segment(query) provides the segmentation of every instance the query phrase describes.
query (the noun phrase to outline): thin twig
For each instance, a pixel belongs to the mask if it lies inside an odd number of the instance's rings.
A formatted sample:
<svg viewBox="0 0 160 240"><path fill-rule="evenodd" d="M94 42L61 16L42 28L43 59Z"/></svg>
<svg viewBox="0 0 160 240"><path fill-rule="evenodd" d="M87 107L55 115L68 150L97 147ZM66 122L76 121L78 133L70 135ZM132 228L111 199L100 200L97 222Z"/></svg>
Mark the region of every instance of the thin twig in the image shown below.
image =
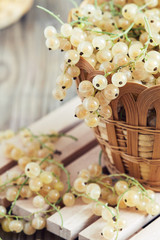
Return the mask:
<svg viewBox="0 0 160 240"><path fill-rule="evenodd" d="M55 14L49 10L41 6L37 5L37 9L38 8L46 12L52 16L56 19L62 24L64 24L64 22Z"/></svg>

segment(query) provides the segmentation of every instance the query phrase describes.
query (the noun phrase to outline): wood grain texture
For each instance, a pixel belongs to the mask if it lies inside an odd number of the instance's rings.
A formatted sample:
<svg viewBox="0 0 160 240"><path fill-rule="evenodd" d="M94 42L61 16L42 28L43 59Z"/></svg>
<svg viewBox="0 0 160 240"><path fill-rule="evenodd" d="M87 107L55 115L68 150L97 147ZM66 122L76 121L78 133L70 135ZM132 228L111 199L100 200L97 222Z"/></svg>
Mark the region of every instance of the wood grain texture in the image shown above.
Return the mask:
<svg viewBox="0 0 160 240"><path fill-rule="evenodd" d="M57 1L53 0L36 0L31 10L18 22L10 27L0 31L0 110L1 114L0 129L12 128L16 130L21 127L27 126L36 120L45 115L62 104L64 104L54 100L53 99L50 92L55 85L55 79L60 72L60 64L63 59L63 54L59 51L56 52L48 51L45 45L45 40L43 35L43 31L46 26L52 24L58 28L61 27L59 23L49 15L36 7L36 5L41 5L60 15L63 20L66 21L69 10L73 6L69 0L61 0ZM70 99L75 93L75 86L73 86L64 102ZM81 0L77 0L78 4Z"/></svg>
<svg viewBox="0 0 160 240"><path fill-rule="evenodd" d="M160 238L160 218L158 218L138 233L134 236L131 238L129 239L132 240L141 240L143 239L148 240L152 239L153 240L159 240Z"/></svg>

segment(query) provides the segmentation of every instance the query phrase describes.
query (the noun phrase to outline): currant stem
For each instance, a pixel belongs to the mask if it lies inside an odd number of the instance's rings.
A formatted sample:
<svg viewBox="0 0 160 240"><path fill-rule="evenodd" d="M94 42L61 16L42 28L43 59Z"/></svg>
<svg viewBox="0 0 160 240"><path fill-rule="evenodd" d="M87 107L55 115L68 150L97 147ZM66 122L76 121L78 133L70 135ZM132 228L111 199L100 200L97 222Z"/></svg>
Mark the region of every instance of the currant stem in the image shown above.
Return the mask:
<svg viewBox="0 0 160 240"><path fill-rule="evenodd" d="M29 179L28 177L27 177L19 189L16 196L14 201L13 201L9 211L8 214L9 216L12 212L12 210L16 203L16 202L18 199L20 195L20 193L23 187L27 182Z"/></svg>
<svg viewBox="0 0 160 240"><path fill-rule="evenodd" d="M75 189L72 189L72 193L78 196L79 197L84 197L89 199L95 202L99 205L103 206L110 212L113 217L114 217L114 215L110 209L106 204L104 204L97 200L92 198L87 195L82 193L83 194L78 193Z"/></svg>
<svg viewBox="0 0 160 240"><path fill-rule="evenodd" d="M102 149L99 154L99 164L101 167L102 163Z"/></svg>
<svg viewBox="0 0 160 240"><path fill-rule="evenodd" d="M64 165L57 162L58 161L53 161L55 165L56 165L62 169L65 173L67 177L67 183L68 187L66 191L67 192L69 192L71 188L70 177L70 175L66 168L63 166Z"/></svg>
<svg viewBox="0 0 160 240"><path fill-rule="evenodd" d="M107 77L112 74L123 68L133 64L136 62L133 61L128 62L127 64L120 66L116 68L110 72L107 73L107 71L104 76Z"/></svg>
<svg viewBox="0 0 160 240"><path fill-rule="evenodd" d="M95 25L93 23L81 20L77 20L70 22L70 25L74 25L76 23L83 23L87 25Z"/></svg>
<svg viewBox="0 0 160 240"><path fill-rule="evenodd" d="M97 0L95 0L94 3L96 10L98 6L98 4Z"/></svg>
<svg viewBox="0 0 160 240"><path fill-rule="evenodd" d="M8 184L17 180L22 177L26 177L26 175L24 174L20 174L22 175L17 176L19 177L13 178L10 180L5 182L4 184L0 185L0 188L2 188L6 186Z"/></svg>
<svg viewBox="0 0 160 240"><path fill-rule="evenodd" d="M122 33L117 36L118 37L111 38L111 40L115 40L120 37L128 34L129 31L133 28L134 24L134 22L127 28L129 29L127 29Z"/></svg>
<svg viewBox="0 0 160 240"><path fill-rule="evenodd" d="M64 23L59 17L52 12L45 8L41 6L37 5L37 9L38 8L46 12L52 16L56 19L63 25Z"/></svg>
<svg viewBox="0 0 160 240"><path fill-rule="evenodd" d="M57 211L61 219L61 228L63 228L63 219L62 215L60 211L56 206L56 205L49 202L47 198L47 196L45 199L48 204L55 210Z"/></svg>

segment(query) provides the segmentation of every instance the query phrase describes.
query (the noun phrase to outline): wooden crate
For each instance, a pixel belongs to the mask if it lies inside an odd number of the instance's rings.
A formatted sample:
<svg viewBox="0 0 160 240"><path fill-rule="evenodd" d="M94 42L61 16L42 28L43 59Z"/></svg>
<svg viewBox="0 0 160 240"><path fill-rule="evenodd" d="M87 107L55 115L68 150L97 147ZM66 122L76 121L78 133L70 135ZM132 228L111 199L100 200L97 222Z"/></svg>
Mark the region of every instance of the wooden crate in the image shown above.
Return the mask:
<svg viewBox="0 0 160 240"><path fill-rule="evenodd" d="M87 127L86 127L84 123L73 117L74 115L74 107L79 104L79 99L75 98L57 110L30 126L31 130L35 133L46 133L54 129L67 132L67 133L78 137L78 141L73 143L73 140L62 138L57 143L57 148L63 152L60 159L66 166L71 175L71 182L72 184L80 169L85 168L91 163L97 163L100 150L100 148L96 141L92 131ZM63 218L64 224L62 229L61 226L61 221L57 212L47 219L47 230L50 232L64 239L71 240L77 238L80 240L105 240L100 234L102 229L106 223L103 219L94 215L91 210L91 204L87 205L78 199L73 207L65 207L60 210ZM133 209L131 210L121 210L121 216L128 221L125 228L119 233L118 240L160 240L160 218L156 218L151 216L140 213ZM18 200L13 210L13 213L23 216L38 211L31 204L31 200ZM14 168L18 168L15 163L3 157L2 148L0 148L0 173L5 177L6 171L10 171ZM0 196L0 204L2 203L8 206L8 203L2 193ZM158 201L160 201L160 195L158 192L156 195ZM62 178L65 183L66 181L66 176L62 174ZM49 238L52 239L57 239L54 235ZM13 141L19 144L16 138ZM47 209L47 203L44 208ZM27 237L28 240L33 238ZM23 238L17 238L22 240ZM43 237L41 239L46 240Z"/></svg>

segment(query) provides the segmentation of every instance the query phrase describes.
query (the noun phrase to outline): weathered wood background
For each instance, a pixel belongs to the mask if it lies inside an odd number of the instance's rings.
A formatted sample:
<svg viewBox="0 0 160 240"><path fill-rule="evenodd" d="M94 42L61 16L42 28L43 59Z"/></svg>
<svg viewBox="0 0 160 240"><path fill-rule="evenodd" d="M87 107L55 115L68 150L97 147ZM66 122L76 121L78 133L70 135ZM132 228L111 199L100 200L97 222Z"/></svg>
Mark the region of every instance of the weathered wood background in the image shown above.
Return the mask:
<svg viewBox="0 0 160 240"><path fill-rule="evenodd" d="M60 65L63 60L63 54L59 51L54 52L48 51L45 45L45 40L43 35L43 31L46 26L52 24L59 29L60 25L54 18L36 7L36 5L41 5L53 11L61 16L62 20L66 21L68 12L73 5L69 0L36 0L31 10L20 21L4 30L0 30L0 130L10 128L16 130L19 128L27 126L34 121L45 115L62 104L54 100L51 95L51 91L55 84L55 80L60 72ZM74 85L69 91L67 95L66 101L73 97L75 93ZM80 0L75 0L79 3L80 3Z"/></svg>

